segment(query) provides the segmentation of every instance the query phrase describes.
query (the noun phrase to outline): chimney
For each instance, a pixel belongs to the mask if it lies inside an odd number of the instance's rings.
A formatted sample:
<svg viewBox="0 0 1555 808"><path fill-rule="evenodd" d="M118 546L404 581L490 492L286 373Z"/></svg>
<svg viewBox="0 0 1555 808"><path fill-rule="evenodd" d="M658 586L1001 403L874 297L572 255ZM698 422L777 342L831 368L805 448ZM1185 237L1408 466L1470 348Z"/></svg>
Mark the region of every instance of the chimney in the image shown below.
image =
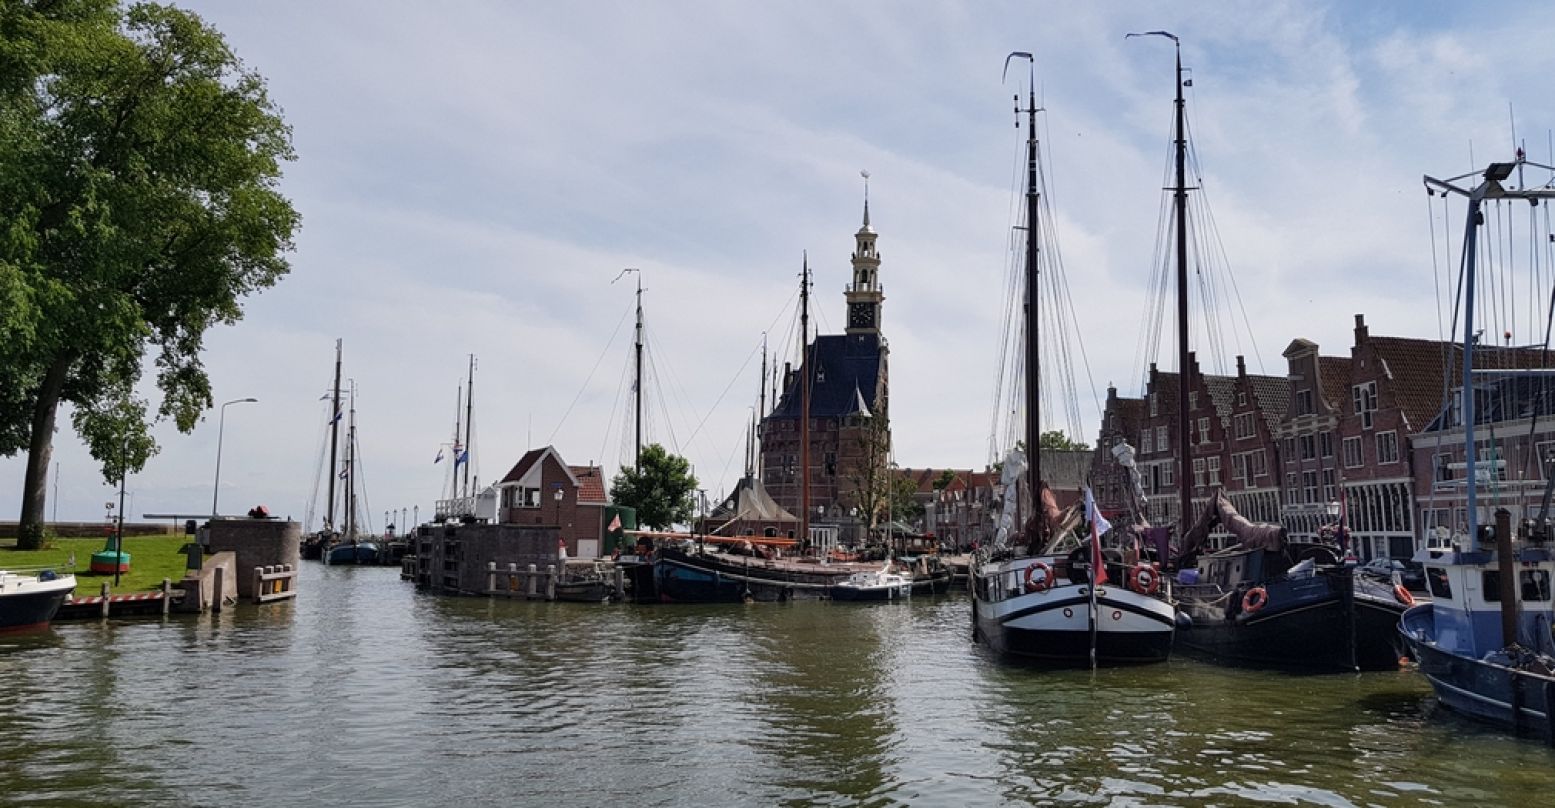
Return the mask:
<svg viewBox="0 0 1555 808"><path fill-rule="evenodd" d="M1366 343L1369 335L1368 329L1364 319L1364 314L1359 313L1355 315L1355 326L1354 330L1355 338L1355 345L1359 346Z"/></svg>
<svg viewBox="0 0 1555 808"><path fill-rule="evenodd" d="M791 365L791 362L785 361L784 366L784 371L783 375L785 388L791 387L793 373Z"/></svg>
<svg viewBox="0 0 1555 808"><path fill-rule="evenodd" d="M1245 358L1242 354L1236 357L1237 369L1237 375L1240 377L1244 377L1247 375L1246 371Z"/></svg>

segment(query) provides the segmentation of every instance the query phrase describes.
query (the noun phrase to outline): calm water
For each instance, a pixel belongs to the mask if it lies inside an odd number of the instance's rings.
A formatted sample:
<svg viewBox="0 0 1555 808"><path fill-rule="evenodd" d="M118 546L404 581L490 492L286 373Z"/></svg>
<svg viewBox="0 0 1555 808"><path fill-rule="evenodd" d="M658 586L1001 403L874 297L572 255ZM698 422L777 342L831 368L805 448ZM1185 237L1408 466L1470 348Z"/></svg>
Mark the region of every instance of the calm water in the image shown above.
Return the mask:
<svg viewBox="0 0 1555 808"><path fill-rule="evenodd" d="M1077 804L1138 805L1547 805L1555 794L1555 751L1489 732L1436 710L1427 686L1413 673L1297 677L1222 670L1185 661L1138 669L1056 673L998 665L969 643L969 603L963 598L918 599L910 605L767 604L723 607L599 607L417 596L392 570L308 566L299 602L198 618L62 625L39 637L0 639L0 802L36 804L405 805L493 802L542 805Z"/></svg>

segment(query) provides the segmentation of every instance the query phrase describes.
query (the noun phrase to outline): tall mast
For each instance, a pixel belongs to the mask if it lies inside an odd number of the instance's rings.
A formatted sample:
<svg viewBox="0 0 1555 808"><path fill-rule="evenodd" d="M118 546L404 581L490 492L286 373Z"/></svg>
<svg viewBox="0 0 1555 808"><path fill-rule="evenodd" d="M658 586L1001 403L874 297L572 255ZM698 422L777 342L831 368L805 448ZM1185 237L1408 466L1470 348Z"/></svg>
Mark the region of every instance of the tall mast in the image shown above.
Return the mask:
<svg viewBox="0 0 1555 808"><path fill-rule="evenodd" d="M341 413L340 396L342 361L342 340L337 338L334 380L332 396L330 458L328 491L325 524L325 533L334 532L336 525L334 520L335 508L335 491L338 474L338 429Z"/></svg>
<svg viewBox="0 0 1555 808"><path fill-rule="evenodd" d="M346 535L350 537L356 535L356 522L355 475L354 463L356 456L355 411L354 407L355 389L354 379L350 385L349 402L349 414L347 444L346 475Z"/></svg>
<svg viewBox="0 0 1555 808"><path fill-rule="evenodd" d="M469 371L467 392L465 396L466 415L465 420L465 434L463 462L464 478L464 487L463 496L469 496L473 493L470 489L470 471L469 454L472 444L473 410L473 373L475 366L475 356L472 352L469 357ZM455 462L460 463L460 456L456 455Z"/></svg>
<svg viewBox="0 0 1555 808"><path fill-rule="evenodd" d="M644 324L642 302L641 271L637 271L636 303L635 354L635 441L634 470L641 470L642 447L643 346Z"/></svg>
<svg viewBox="0 0 1555 808"><path fill-rule="evenodd" d="M804 258L801 288L801 330L800 334L801 350L801 396L800 419L801 461L800 525L799 539L801 547L809 541L810 471L810 451L809 428L810 397L811 353L808 347L808 325L809 271L806 251Z"/></svg>
<svg viewBox="0 0 1555 808"><path fill-rule="evenodd" d="M456 388L456 420L452 443L452 476L450 480L449 499L456 499L459 495L459 480L458 475L461 444L463 397L464 392L462 388Z"/></svg>
<svg viewBox="0 0 1555 808"><path fill-rule="evenodd" d="M1040 406L1039 303L1040 297L1039 240L1038 141L1035 119L1036 112L1034 86L1028 86L1028 107L1024 110L1028 119L1027 157L1028 165L1026 239L1026 317L1025 374L1026 446L1035 488L1041 484L1042 477L1039 444L1041 432ZM1017 107L1017 115L1022 111Z"/></svg>
<svg viewBox="0 0 1555 808"><path fill-rule="evenodd" d="M759 405L755 420L754 453L752 464L754 468L754 475L759 481L763 474L762 464L760 460L760 425L766 417L766 388L767 366L767 354L766 333L763 331L762 357L761 372L759 378Z"/></svg>
<svg viewBox="0 0 1555 808"><path fill-rule="evenodd" d="M1179 538L1185 536L1191 525L1192 493L1190 471L1190 415L1189 411L1190 389L1190 364L1188 330L1187 217L1185 167L1186 142L1185 137L1185 103L1183 93L1183 72L1180 53L1180 43L1174 35L1173 40L1176 47L1175 150L1175 179L1174 198L1176 231L1178 363L1179 373L1178 410L1178 485L1181 516Z"/></svg>

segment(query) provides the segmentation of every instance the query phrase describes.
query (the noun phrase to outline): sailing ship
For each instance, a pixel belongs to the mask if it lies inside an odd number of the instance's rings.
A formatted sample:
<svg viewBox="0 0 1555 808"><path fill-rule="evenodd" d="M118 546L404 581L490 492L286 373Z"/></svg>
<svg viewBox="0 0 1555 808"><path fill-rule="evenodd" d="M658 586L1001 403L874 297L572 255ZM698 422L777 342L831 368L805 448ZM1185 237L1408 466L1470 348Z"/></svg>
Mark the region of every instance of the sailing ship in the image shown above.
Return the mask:
<svg viewBox="0 0 1555 808"><path fill-rule="evenodd" d="M348 417L346 453L343 469L336 475L344 481L344 532L333 537L323 550L323 560L330 565L350 564L363 565L378 564L381 552L379 540L371 532L363 533L358 518L361 483L358 467L360 462L360 449L357 438L355 405L356 389L352 381L348 396Z"/></svg>
<svg viewBox="0 0 1555 808"><path fill-rule="evenodd" d="M326 505L320 530L305 537L301 544L301 557L310 560L322 560L325 549L339 537L334 521L338 458L339 424L342 416L341 395L343 340L336 339L333 385L327 398L330 402L328 421L329 438L328 449L329 464L323 469L327 487ZM311 513L316 499L310 499L308 508L310 524L312 518ZM317 480L315 480L313 495L317 493Z"/></svg>
<svg viewBox="0 0 1555 808"><path fill-rule="evenodd" d="M1385 669L1398 667L1399 651L1393 630L1411 598L1406 590L1356 575L1353 566L1344 565L1329 546L1289 543L1281 525L1254 524L1237 513L1223 493L1216 491L1195 524L1190 471L1190 368L1194 366L1188 344L1188 224L1186 167L1188 147L1184 93L1185 77L1178 38L1164 30L1128 36L1159 36L1171 39L1176 49L1175 78L1173 224L1175 228L1177 307L1179 450L1177 460L1180 524L1178 545L1171 561L1180 571L1174 594L1178 608L1178 648L1216 662L1325 670ZM1216 526L1237 537L1240 542L1226 550L1200 557L1200 548Z"/></svg>
<svg viewBox="0 0 1555 808"><path fill-rule="evenodd" d="M1161 595L1158 569L1145 562L1127 572L1122 585L1111 585L1102 560L1100 519L1094 518L1090 546L1062 556L1055 551L1074 521L1065 521L1041 480L1039 440L1041 435L1039 346L1040 280L1040 207L1039 158L1033 56L1017 52L1006 59L1032 60L1032 78L1024 111L1027 127L1026 239L1024 263L1026 298L1024 397L1025 409L1025 442L1034 461L1029 479L1035 482L1036 500L1043 503L1039 516L1021 512L1021 480L1026 468L1025 453L1017 449L1007 455L1000 475L1005 507L993 548L981 548L972 561L973 620L976 637L1002 655L1060 664L1156 662L1168 658L1175 628L1175 610Z"/></svg>
<svg viewBox="0 0 1555 808"><path fill-rule="evenodd" d="M1482 485L1476 427L1480 419L1475 358L1478 347L1475 327L1476 241L1485 200L1524 200L1534 204L1555 198L1555 187L1508 187L1507 179L1527 165L1555 172L1555 168L1527 162L1519 148L1515 162L1491 163L1486 170L1446 180L1424 177L1429 191L1468 198L1461 276L1463 330L1459 419L1463 433L1467 530L1462 545L1430 543L1414 557L1424 564L1431 601L1406 611L1397 629L1443 705L1454 711L1511 729L1515 734L1530 733L1555 746L1555 603L1551 594L1555 557L1547 547L1551 534L1549 515L1555 477L1546 468L1547 483L1538 517L1525 525L1521 541L1514 541L1510 514L1504 507L1495 512L1492 549L1483 544L1478 488Z"/></svg>

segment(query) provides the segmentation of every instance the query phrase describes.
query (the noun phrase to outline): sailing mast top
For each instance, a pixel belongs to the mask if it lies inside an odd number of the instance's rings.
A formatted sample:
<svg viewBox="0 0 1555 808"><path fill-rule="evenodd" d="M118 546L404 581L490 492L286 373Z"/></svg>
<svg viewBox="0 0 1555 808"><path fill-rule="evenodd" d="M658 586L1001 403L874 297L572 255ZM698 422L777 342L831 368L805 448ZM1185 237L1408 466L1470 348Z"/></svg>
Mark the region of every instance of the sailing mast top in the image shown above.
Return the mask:
<svg viewBox="0 0 1555 808"><path fill-rule="evenodd" d="M472 445L473 417L473 373L476 363L476 357L472 352L469 356L469 371L465 401L465 436L463 454L456 454L455 461L457 465L462 463L464 472L463 487L463 496L473 496L470 483L470 468L469 455Z"/></svg>

